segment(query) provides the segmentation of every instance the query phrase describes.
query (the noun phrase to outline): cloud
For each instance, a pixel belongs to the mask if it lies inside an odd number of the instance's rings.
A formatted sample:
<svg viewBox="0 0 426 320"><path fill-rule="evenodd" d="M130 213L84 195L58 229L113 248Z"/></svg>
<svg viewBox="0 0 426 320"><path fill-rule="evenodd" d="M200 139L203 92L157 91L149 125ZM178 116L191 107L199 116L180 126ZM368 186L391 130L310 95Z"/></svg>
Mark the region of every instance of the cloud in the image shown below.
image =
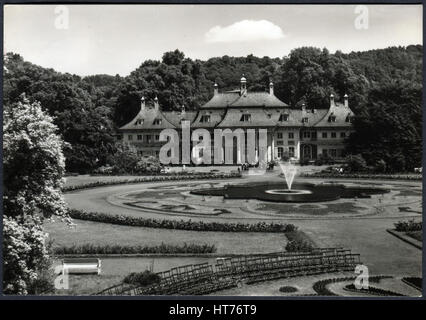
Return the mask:
<svg viewBox="0 0 426 320"><path fill-rule="evenodd" d="M243 42L263 40L276 40L284 38L284 33L280 27L267 20L243 20L225 27L219 26L215 26L208 31L205 35L205 40L210 43L225 42Z"/></svg>

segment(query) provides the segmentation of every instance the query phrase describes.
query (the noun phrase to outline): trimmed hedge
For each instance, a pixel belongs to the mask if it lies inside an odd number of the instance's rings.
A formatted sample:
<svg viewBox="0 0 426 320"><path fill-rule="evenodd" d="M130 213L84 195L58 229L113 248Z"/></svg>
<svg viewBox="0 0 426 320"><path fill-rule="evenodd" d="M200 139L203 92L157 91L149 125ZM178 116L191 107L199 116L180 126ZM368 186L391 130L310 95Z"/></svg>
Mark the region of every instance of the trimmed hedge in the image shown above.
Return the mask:
<svg viewBox="0 0 426 320"><path fill-rule="evenodd" d="M153 246L144 246L138 245L132 246L110 245L98 245L88 244L68 246L69 247L64 246L58 247L53 250L55 255L86 254L155 254L159 253L164 254L172 254L191 253L196 254L215 253L217 249L215 245L201 244L189 244L185 243L182 245L174 245L161 243L161 245Z"/></svg>
<svg viewBox="0 0 426 320"><path fill-rule="evenodd" d="M362 179L380 179L401 180L422 180L422 174L379 174L357 173L301 173L300 176L302 177L325 178L339 178Z"/></svg>
<svg viewBox="0 0 426 320"><path fill-rule="evenodd" d="M61 191L66 192L84 189L114 185L129 184L146 183L155 182L187 180L194 180L217 179L240 178L242 173L234 172L231 173L202 173L188 174L184 175L182 174L158 176L151 176L147 177L130 179L106 181L100 181L92 182L80 185L68 186L63 187Z"/></svg>
<svg viewBox="0 0 426 320"><path fill-rule="evenodd" d="M186 220L163 220L148 218L109 214L96 212L86 212L81 210L71 209L68 213L71 218L75 219L120 225L143 227L181 230L196 231L208 231L231 232L259 232L282 233L292 232L297 230L297 227L292 224L273 223L259 222L254 224L209 222Z"/></svg>

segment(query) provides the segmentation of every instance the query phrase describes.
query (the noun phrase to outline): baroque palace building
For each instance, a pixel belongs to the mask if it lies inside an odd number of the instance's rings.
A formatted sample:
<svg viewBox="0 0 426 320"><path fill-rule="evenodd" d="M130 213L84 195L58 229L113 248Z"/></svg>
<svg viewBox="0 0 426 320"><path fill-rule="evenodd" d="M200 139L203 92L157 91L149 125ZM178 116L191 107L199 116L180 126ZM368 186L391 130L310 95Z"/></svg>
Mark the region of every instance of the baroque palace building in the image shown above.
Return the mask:
<svg viewBox="0 0 426 320"><path fill-rule="evenodd" d="M330 95L330 104L328 109L307 108L303 104L301 108L291 108L275 96L273 83L269 83L269 92L247 92L247 80L242 76L239 90L219 92L217 84L215 84L213 97L197 111L185 111L184 106L181 112L171 111L162 111L156 97L152 108L147 106L143 97L141 99L141 107L139 113L128 123L119 129L119 141L133 145L141 156L158 156L161 146L167 142L160 141L160 132L164 129L175 129L179 132L181 128L181 122L185 120L190 122L191 130L202 128L207 129L210 133L213 142L213 129L229 129L234 130L240 128L244 130L251 129L267 129L267 161L291 158L296 161L305 160L314 160L323 157L338 159L344 156L345 140L352 130L352 120L354 115L348 104L348 96L344 95L344 103L339 103L334 100L333 94ZM239 163L240 157L234 146L234 163Z"/></svg>

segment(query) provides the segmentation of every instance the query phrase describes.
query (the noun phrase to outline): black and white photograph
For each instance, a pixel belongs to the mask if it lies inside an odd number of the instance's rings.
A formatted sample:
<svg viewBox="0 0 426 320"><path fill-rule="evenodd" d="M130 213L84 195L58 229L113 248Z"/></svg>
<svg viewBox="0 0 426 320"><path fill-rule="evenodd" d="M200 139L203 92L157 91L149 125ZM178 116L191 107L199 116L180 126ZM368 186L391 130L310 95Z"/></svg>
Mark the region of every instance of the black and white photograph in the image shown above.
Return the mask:
<svg viewBox="0 0 426 320"><path fill-rule="evenodd" d="M54 4L3 4L3 150L1 294L7 297L90 297L94 299L171 296L194 297L337 298L422 298L422 188L423 4L75 4L58 2ZM181 309L177 306L168 310L170 316L192 312L197 317L206 317L219 309ZM256 313L256 304L248 304L231 311L249 318Z"/></svg>

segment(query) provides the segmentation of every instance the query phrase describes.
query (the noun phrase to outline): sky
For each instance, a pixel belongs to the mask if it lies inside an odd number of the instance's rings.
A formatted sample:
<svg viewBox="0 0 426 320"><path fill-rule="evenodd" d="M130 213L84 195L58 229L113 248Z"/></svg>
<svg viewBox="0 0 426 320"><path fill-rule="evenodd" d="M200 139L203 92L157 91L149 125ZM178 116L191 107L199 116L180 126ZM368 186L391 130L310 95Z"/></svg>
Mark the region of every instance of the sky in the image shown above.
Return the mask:
<svg viewBox="0 0 426 320"><path fill-rule="evenodd" d="M4 9L4 52L17 52L27 61L62 72L67 72L83 76L94 74L127 75L147 59L160 60L164 52L179 49L192 59L206 59L219 56L246 56L250 54L257 56L282 57L287 55L294 49L303 46L325 47L332 52L339 50L344 52L361 51L392 46L404 46L423 43L422 26L422 5L370 5L366 6L346 5L68 5L64 6L50 5L6 5Z"/></svg>

